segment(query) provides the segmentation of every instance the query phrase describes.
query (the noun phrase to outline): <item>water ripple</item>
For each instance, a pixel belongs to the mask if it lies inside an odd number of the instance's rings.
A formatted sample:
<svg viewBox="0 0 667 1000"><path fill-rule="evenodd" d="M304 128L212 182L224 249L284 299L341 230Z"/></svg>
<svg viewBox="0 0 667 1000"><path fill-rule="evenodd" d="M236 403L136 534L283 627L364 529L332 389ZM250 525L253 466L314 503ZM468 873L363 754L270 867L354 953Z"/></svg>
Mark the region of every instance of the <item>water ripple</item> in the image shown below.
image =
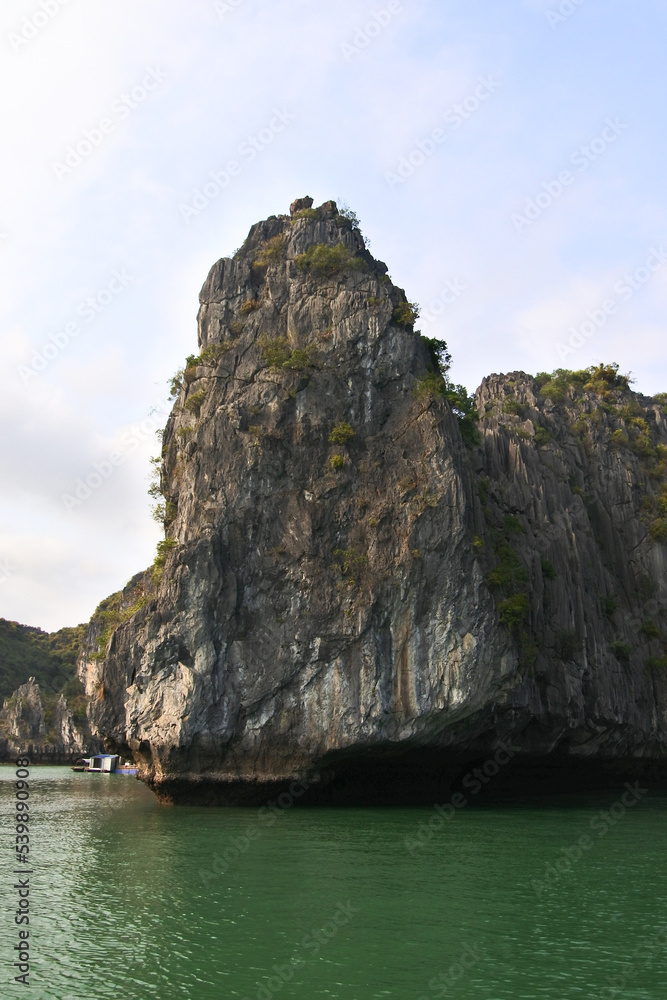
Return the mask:
<svg viewBox="0 0 667 1000"><path fill-rule="evenodd" d="M33 834L32 923L35 950L33 998L40 1000L150 1000L279 997L300 1000L432 1000L443 996L466 1000L595 1000L622 976L624 1000L657 1000L667 980L666 938L655 937L667 924L667 872L665 864L667 797L654 795L601 836L590 824L597 811L610 805L614 797L574 798L546 806L469 808L437 827L435 810L293 809L268 826L254 810L160 809L144 786L127 778L75 774L68 769L39 768L32 773ZM11 768L0 768L1 838L6 845L11 835L7 809L13 790ZM0 905L12 907L12 883L5 878L0 889ZM2 943L2 960L10 967L11 935ZM592 846L577 852L579 838L588 835Z"/></svg>

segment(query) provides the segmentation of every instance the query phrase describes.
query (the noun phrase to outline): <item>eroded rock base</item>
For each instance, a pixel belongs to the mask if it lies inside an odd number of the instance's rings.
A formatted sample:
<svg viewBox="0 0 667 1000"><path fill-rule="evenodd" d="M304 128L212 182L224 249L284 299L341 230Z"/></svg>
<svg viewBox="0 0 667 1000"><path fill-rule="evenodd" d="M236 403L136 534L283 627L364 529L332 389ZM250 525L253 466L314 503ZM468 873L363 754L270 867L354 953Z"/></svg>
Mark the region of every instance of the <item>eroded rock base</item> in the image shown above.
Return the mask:
<svg viewBox="0 0 667 1000"><path fill-rule="evenodd" d="M622 792L626 783L640 782L644 794L667 789L667 761L651 759L597 760L558 755L543 756L515 755L511 758L500 749L474 759L448 756L438 749L423 748L398 757L384 753L347 754L327 763L318 775L286 781L256 782L247 781L177 780L148 783L162 804L196 806L246 806L285 809L294 806L428 806L453 802L457 809L476 802L519 803L575 793Z"/></svg>

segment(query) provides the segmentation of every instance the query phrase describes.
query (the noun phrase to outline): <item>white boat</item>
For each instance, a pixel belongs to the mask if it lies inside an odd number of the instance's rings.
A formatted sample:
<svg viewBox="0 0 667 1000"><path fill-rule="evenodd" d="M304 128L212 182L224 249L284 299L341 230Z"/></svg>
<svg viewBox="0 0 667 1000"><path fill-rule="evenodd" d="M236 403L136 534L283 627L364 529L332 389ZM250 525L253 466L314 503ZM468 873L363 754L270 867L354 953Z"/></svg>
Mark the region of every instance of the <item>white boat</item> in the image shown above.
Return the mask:
<svg viewBox="0 0 667 1000"><path fill-rule="evenodd" d="M93 756L89 758L82 758L72 769L76 771L81 771L101 773L113 773L116 769L120 760L119 755L107 754Z"/></svg>
<svg viewBox="0 0 667 1000"><path fill-rule="evenodd" d="M122 761L118 755L106 754L92 756L89 758L82 758L78 760L76 764L72 766L72 770L78 772L111 773L120 774L135 775L139 772L136 764L126 761Z"/></svg>

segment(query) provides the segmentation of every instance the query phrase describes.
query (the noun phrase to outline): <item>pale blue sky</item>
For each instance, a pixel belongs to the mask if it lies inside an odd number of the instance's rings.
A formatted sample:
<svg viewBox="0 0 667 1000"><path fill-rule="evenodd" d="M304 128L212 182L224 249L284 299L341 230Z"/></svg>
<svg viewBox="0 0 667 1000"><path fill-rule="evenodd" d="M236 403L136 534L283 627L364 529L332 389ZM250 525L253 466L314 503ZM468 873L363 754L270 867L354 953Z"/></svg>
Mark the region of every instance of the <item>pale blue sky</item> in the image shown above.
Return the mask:
<svg viewBox="0 0 667 1000"><path fill-rule="evenodd" d="M455 0L412 0L366 3L355 0L218 0L89 0L4 0L0 14L3 159L0 201L1 348L4 374L0 546L0 615L50 629L88 619L97 603L151 561L159 532L149 515L148 458L158 451L151 409L164 405L166 380L196 346L197 295L211 264L238 248L253 221L287 210L295 196L342 199L357 211L373 251L423 310L422 331L447 339L454 358L453 376L473 390L487 372L582 367L600 359L618 361L646 394L667 390L667 229L665 185L665 58L667 9L661 0ZM239 170L199 214L184 220L195 193L232 160ZM69 510L61 498L115 454L118 464L83 503ZM68 147L93 140L79 164L63 170ZM59 339L38 375L31 367L55 334ZM258 148L252 160L247 140L255 135ZM533 221L523 225L528 200Z"/></svg>

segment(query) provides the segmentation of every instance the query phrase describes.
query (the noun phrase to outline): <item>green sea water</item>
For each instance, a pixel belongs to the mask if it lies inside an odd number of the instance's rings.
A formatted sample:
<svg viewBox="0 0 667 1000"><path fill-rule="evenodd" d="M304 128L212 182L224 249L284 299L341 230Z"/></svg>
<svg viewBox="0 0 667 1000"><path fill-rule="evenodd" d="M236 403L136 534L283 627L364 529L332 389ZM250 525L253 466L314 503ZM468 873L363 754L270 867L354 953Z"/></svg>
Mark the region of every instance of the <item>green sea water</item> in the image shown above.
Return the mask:
<svg viewBox="0 0 667 1000"><path fill-rule="evenodd" d="M31 769L30 946L32 954L29 990L12 982L12 947L17 942L14 838L11 817L14 769L1 766L0 885L3 931L0 952L2 994L45 1000L203 1000L295 998L299 1000L422 1000L447 996L461 1000L567 1000L617 997L656 1000L667 997L667 795L648 789L631 808L619 805L621 791L508 806L466 806L449 819L430 809L220 809L159 807L145 786L131 777L77 774L66 768Z"/></svg>

